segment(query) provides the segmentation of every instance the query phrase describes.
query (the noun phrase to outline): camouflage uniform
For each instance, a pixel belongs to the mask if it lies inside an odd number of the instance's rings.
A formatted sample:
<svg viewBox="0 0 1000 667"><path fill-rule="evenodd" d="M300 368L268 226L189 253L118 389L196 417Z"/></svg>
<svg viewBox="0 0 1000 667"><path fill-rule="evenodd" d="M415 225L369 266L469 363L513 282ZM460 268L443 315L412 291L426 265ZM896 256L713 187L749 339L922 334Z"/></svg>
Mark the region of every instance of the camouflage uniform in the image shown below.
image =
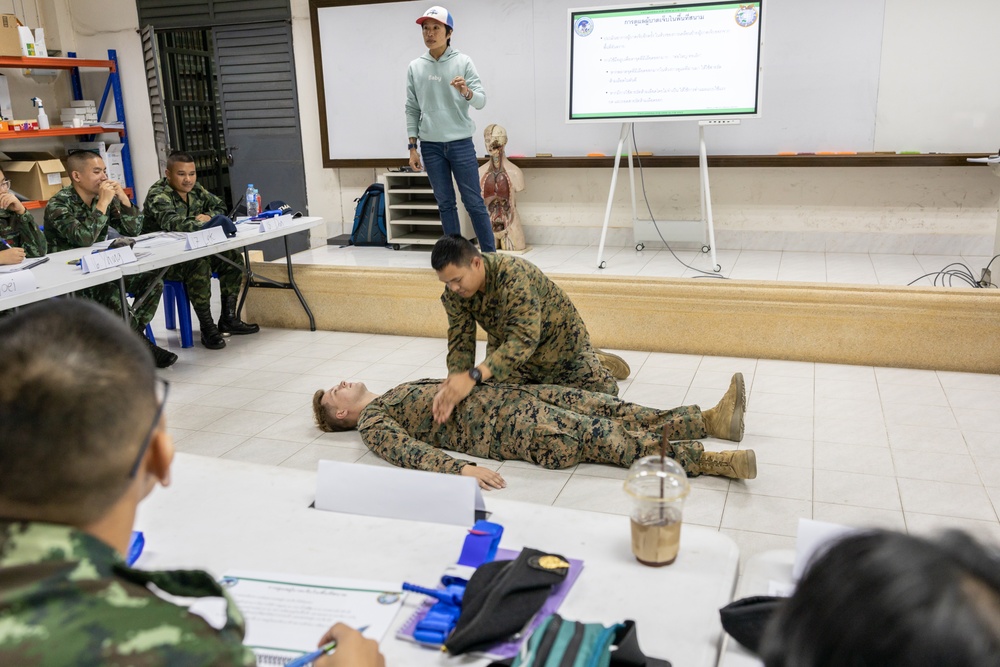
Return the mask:
<svg viewBox="0 0 1000 667"><path fill-rule="evenodd" d="M31 213L26 211L22 214L18 214L8 209L0 209L0 238L5 239L10 246L24 248L26 257L30 258L44 256L47 251L47 244L44 234L37 226Z"/></svg>
<svg viewBox="0 0 1000 667"><path fill-rule="evenodd" d="M136 236L141 232L142 217L135 206L125 209L116 197L109 205L106 214L101 214L96 208L97 196L88 207L72 186L66 186L48 200L44 214L44 231L49 251L54 252L80 247L88 247L100 241L106 240L109 225L125 236ZM158 307L163 286L156 271L125 277L126 291L137 297L146 293L146 289L152 288L145 300L132 314L131 324L140 334L152 319ZM118 314L123 312L118 282L102 284L79 291L78 295L99 302Z"/></svg>
<svg viewBox="0 0 1000 667"><path fill-rule="evenodd" d="M67 526L45 523L0 521L0 664L48 666L83 665L121 666L168 665L256 665L252 651L242 645L245 624L236 606L209 574L196 570L148 572L127 567L119 554L101 540ZM184 608L157 597L148 587L150 583L170 595L189 597L223 597L228 601L226 625L218 631Z"/></svg>
<svg viewBox="0 0 1000 667"><path fill-rule="evenodd" d="M474 365L476 324L482 325L488 337L486 364L498 382L513 384L552 384L617 395L618 387L612 375L599 361L591 344L585 324L568 296L538 268L529 262L513 256L488 253L482 256L486 273L484 291L465 299L447 288L441 298L449 321L447 366L450 373L465 372Z"/></svg>
<svg viewBox="0 0 1000 667"><path fill-rule="evenodd" d="M474 388L470 395L457 405L451 418L441 426L434 423L431 406L441 380L422 380L401 384L371 402L360 412L358 428L365 446L384 459L401 467L457 474L467 462L450 457L439 447L495 460L522 460L552 469L566 468L582 462L629 466L636 458L658 452L664 426L670 443L667 454L688 470L701 458L702 444L690 441L708 435L698 406L661 410L640 406L603 393L550 385L508 385L489 382Z"/></svg>
<svg viewBox="0 0 1000 667"><path fill-rule="evenodd" d="M224 215L228 212L221 198L213 194L197 183L188 195L187 202L170 186L166 178L162 178L150 187L143 205L143 232L167 231L190 232L199 230L203 224L194 218L202 213L209 216ZM238 295L242 284L244 261L241 251L230 250L220 254L237 264L240 269L212 256L204 257L170 267L164 275L164 279L184 282L190 301L196 310L210 307L211 291L211 276L214 271L219 277L221 295Z"/></svg>

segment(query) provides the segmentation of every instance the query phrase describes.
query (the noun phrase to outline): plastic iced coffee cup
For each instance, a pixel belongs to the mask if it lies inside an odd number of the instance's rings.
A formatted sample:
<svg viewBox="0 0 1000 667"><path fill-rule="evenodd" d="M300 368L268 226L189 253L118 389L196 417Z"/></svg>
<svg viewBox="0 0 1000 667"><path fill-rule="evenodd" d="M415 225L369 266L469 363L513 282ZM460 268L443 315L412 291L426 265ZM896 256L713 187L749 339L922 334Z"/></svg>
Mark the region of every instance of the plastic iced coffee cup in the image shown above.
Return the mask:
<svg viewBox="0 0 1000 667"><path fill-rule="evenodd" d="M637 460L631 467L623 488L633 501L630 514L632 553L641 564L657 567L668 565L675 561L679 551L683 504L690 490L690 486L683 468L672 459L659 456L648 456Z"/></svg>

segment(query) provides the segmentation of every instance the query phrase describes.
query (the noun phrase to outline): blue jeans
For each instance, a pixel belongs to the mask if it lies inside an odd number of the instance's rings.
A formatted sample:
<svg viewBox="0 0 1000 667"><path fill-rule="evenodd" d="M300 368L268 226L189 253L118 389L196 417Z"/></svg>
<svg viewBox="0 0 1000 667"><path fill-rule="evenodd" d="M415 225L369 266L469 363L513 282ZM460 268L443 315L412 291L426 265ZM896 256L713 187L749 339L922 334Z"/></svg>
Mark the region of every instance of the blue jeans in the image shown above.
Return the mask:
<svg viewBox="0 0 1000 667"><path fill-rule="evenodd" d="M422 160L438 205L445 235L462 234L458 217L456 197L452 181L452 174L459 189L463 203L470 216L482 252L496 252L495 238L488 212L481 194L478 163L472 138L447 142L434 142L422 141L420 145Z"/></svg>

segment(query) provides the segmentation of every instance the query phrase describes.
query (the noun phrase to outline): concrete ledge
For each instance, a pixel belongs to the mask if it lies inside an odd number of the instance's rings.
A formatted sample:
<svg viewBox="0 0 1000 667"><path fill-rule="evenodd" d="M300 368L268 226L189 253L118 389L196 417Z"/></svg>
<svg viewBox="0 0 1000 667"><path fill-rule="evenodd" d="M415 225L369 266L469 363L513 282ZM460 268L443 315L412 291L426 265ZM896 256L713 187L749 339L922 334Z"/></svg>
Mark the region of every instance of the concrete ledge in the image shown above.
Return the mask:
<svg viewBox="0 0 1000 667"><path fill-rule="evenodd" d="M604 276L556 275L552 278L569 294L586 321L594 343L600 347L694 354L988 373L1000 373L1000 290L914 287L896 287ZM432 270L300 265L295 268L296 279L315 315L318 329L446 338L447 324L439 299L443 287ZM305 329L309 322L292 291L254 289L246 301L250 319L264 326ZM254 271L277 280L285 279L284 265L254 263Z"/></svg>

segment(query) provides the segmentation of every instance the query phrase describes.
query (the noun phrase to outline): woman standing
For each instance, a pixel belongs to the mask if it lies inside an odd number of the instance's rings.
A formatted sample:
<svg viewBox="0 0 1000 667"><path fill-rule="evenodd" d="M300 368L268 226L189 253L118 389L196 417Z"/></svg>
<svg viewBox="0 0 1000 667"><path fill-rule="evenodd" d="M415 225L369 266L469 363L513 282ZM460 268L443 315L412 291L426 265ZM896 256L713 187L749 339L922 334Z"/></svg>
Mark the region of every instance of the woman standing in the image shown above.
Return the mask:
<svg viewBox="0 0 1000 667"><path fill-rule="evenodd" d="M464 205L470 216L482 252L495 252L495 241L489 216L480 191L478 163L472 138L475 126L468 113L469 106L479 109L485 107L486 97L472 59L450 47L450 39L454 26L452 15L443 7L433 6L417 19L428 52L411 62L408 69L406 111L410 168L420 172L425 166L439 209L445 235L460 234L456 197L452 181L452 176L458 185Z"/></svg>

